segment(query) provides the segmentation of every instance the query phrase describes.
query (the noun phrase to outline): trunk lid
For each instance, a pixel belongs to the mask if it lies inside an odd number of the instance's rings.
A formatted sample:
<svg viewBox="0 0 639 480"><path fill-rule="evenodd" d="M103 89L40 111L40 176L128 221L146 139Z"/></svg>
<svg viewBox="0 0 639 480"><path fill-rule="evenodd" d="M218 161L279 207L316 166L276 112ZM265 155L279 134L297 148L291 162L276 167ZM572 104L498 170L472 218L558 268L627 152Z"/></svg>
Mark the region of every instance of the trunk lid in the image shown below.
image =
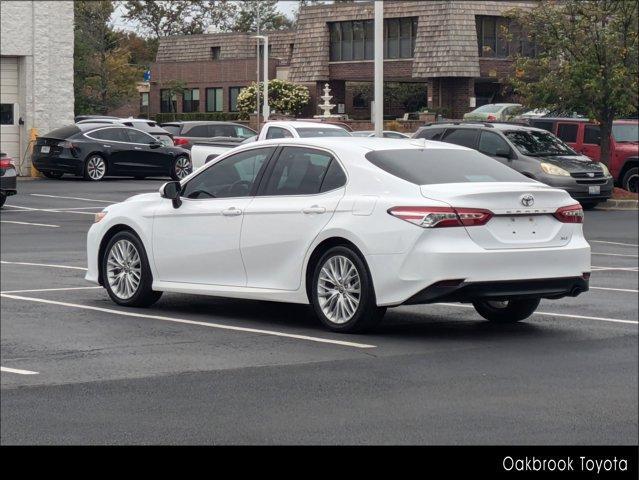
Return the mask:
<svg viewBox="0 0 639 480"><path fill-rule="evenodd" d="M464 227L472 240L478 245L486 249L534 248L563 246L569 242L572 236L571 225L560 222L553 215L559 207L576 203L565 191L552 188L539 183L491 182L463 183L424 185L420 187L422 195L427 198L444 202L452 207L490 210L494 214L486 225Z"/></svg>

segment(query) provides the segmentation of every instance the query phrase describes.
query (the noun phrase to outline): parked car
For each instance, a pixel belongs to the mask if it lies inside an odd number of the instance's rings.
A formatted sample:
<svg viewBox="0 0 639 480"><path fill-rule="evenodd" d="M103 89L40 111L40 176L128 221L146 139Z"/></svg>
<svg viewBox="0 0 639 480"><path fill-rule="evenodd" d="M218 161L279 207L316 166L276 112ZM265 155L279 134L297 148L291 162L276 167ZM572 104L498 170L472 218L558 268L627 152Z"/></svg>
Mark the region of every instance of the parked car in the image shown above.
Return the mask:
<svg viewBox="0 0 639 480"><path fill-rule="evenodd" d="M489 122L494 121L507 121L515 117L524 111L522 105L514 103L496 103L494 104L487 104L479 107L474 110L463 115L463 120L468 121L485 121Z"/></svg>
<svg viewBox="0 0 639 480"><path fill-rule="evenodd" d="M612 176L604 165L593 161L587 157L576 152L552 134L542 129L507 123L471 123L441 123L423 127L414 134L414 138L422 138L456 144L475 149L497 160L530 178L537 180L548 185L566 190L572 197L580 201L585 208L592 208L600 202L611 197L614 184Z"/></svg>
<svg viewBox="0 0 639 480"><path fill-rule="evenodd" d="M188 175L192 170L189 152L182 148L165 145L147 133L137 129L117 124L110 125L91 123L79 123L54 130L43 136L37 138L33 151L32 161L35 168L48 178L61 178L65 173L82 176L87 180L98 181L107 176L131 176L142 178L149 176L169 176L175 179L181 179Z"/></svg>
<svg viewBox="0 0 639 480"><path fill-rule="evenodd" d="M189 149L196 143L202 142L213 139L215 137L232 137L244 139L254 136L257 134L254 130L241 124L229 122L215 121L177 121L162 123L161 127L170 132L173 136L174 145Z"/></svg>
<svg viewBox="0 0 639 480"><path fill-rule="evenodd" d="M147 119L123 118L118 118L110 119L104 118L106 119L88 119L75 122L79 124L89 123L100 124L117 124L132 127L145 132L149 134L161 142L166 146L174 146L173 137L171 133L158 125L155 121Z"/></svg>
<svg viewBox="0 0 639 480"><path fill-rule="evenodd" d="M612 134L610 140L611 155L608 166L618 186L626 190L636 193L638 192L639 169L639 121L635 119L613 120ZM585 118L541 118L530 121L533 126L552 132L575 150L587 156L594 161L599 161L601 157L600 145L601 141L600 127Z"/></svg>
<svg viewBox="0 0 639 480"><path fill-rule="evenodd" d="M81 121L88 120L95 120L114 119L118 119L119 117L104 115L78 115L74 117L74 122L77 123Z"/></svg>
<svg viewBox="0 0 639 480"><path fill-rule="evenodd" d="M88 280L102 285L115 303L130 307L148 306L158 300L164 291L307 304L327 328L337 332L363 331L374 326L391 306L451 301L472 303L483 318L499 323L517 322L532 314L542 298L555 299L587 291L590 272L590 248L582 233L583 209L563 190L543 185L473 150L447 143L347 137L343 138L290 138L256 142L235 148L179 182L167 182L158 192L143 194L105 208L96 218L87 235Z"/></svg>
<svg viewBox="0 0 639 480"><path fill-rule="evenodd" d="M260 131L259 135L245 139L242 143L247 143L259 140L263 140L287 138L335 137L351 136L352 134L342 127L332 123L301 121L273 121L265 123ZM230 142L199 142L191 149L193 168L196 170L217 157L223 153L236 146Z"/></svg>
<svg viewBox="0 0 639 480"><path fill-rule="evenodd" d="M383 138L388 138L405 139L410 138L410 136L400 132L393 131L387 130L383 130ZM364 131L354 131L350 134L357 137L374 137L376 132L369 130Z"/></svg>
<svg viewBox="0 0 639 480"><path fill-rule="evenodd" d="M9 157L4 153L0 153L0 208L4 205L7 197L17 194L17 173L13 159Z"/></svg>

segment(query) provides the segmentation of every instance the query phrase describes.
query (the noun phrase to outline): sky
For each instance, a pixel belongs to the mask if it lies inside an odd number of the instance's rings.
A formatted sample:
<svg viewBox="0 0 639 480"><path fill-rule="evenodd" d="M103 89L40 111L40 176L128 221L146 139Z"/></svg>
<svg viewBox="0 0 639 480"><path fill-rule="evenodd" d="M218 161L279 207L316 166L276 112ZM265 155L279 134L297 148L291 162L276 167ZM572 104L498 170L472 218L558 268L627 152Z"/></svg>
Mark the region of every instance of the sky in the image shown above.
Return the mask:
<svg viewBox="0 0 639 480"><path fill-rule="evenodd" d="M116 8L112 16L112 22L114 27L119 30L132 31L136 31L137 29L135 22L126 21L123 17L124 10L124 6L120 3ZM289 17L291 17L297 8L297 1L287 0L279 0L277 6L278 10Z"/></svg>

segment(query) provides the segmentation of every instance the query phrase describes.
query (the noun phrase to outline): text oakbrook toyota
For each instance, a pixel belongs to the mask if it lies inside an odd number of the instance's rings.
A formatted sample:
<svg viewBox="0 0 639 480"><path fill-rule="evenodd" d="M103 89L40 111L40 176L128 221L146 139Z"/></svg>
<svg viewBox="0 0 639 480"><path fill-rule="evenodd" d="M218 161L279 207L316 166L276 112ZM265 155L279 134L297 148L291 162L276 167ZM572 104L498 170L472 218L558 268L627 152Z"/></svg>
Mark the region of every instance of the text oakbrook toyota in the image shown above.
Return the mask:
<svg viewBox="0 0 639 480"><path fill-rule="evenodd" d="M390 306L444 302L471 302L480 315L493 322L515 322L531 316L542 298L555 299L587 291L590 272L590 248L582 233L583 210L565 191L543 185L474 150L440 142L350 137L346 138L287 138L255 142L230 150L182 180L165 184L159 192L136 195L99 213L88 234L88 280L103 285L116 304L138 307L154 304L164 291L305 304L311 304L318 318L331 330L342 332L362 331L374 327Z"/></svg>

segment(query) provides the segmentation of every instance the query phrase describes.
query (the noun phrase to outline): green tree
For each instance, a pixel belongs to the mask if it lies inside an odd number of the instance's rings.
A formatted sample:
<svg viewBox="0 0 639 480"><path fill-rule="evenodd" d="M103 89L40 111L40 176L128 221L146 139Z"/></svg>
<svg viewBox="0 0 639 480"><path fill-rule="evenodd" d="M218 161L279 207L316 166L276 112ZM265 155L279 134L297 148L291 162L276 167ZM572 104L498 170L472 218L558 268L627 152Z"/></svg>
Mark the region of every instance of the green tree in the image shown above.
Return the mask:
<svg viewBox="0 0 639 480"><path fill-rule="evenodd" d="M257 32L257 26L258 12L259 16L260 31L271 30L279 30L289 28L292 26L291 20L281 13L277 11L277 0L266 0L256 1L242 0L239 4L238 9L231 27L231 30L239 32Z"/></svg>
<svg viewBox="0 0 639 480"><path fill-rule="evenodd" d="M298 115L301 111L303 107L307 105L310 100L309 92L307 87L284 80L274 79L268 82L268 96L271 113L279 113L289 115ZM261 94L263 87L262 81L258 86L255 82L242 90L238 96L237 103L238 110L245 118L256 110L257 99L256 88L258 88Z"/></svg>
<svg viewBox="0 0 639 480"><path fill-rule="evenodd" d="M110 28L110 20L113 10L113 4L109 1L75 1L74 6L75 24L74 29L75 45L74 58L75 64L74 73L75 106L76 114L87 113L105 113L124 104L137 96L136 81L141 79L142 69L131 64L131 53L126 45L121 45L118 41L118 35Z"/></svg>
<svg viewBox="0 0 639 480"><path fill-rule="evenodd" d="M515 91L529 107L582 112L601 125L601 161L608 164L610 157L610 135L614 117L637 112L638 66L637 35L637 0L567 0L560 2L544 0L531 11L518 10L513 13L517 23L536 45L539 53L535 58L516 57L515 62L516 73L511 82Z"/></svg>

